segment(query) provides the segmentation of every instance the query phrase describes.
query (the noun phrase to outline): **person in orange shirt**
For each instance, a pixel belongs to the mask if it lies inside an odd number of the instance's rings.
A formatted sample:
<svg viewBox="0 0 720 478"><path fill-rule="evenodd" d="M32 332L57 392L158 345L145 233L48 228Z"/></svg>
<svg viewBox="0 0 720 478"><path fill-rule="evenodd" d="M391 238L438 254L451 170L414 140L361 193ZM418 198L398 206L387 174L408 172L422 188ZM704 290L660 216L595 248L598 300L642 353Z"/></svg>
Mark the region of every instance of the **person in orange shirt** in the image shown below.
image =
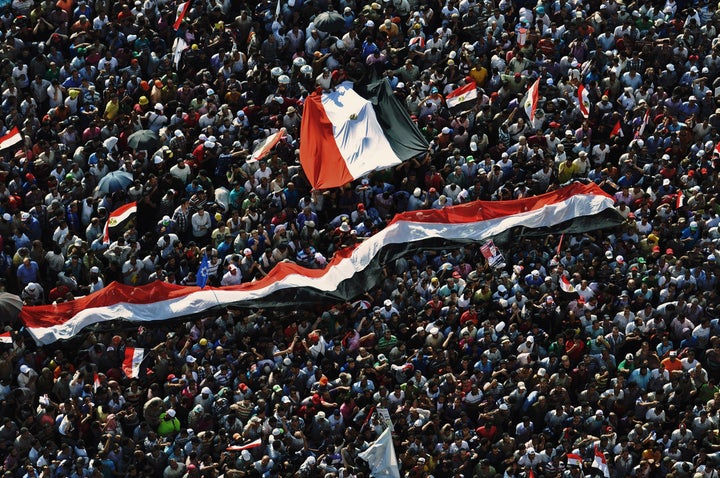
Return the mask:
<svg viewBox="0 0 720 478"><path fill-rule="evenodd" d="M671 374L676 371L682 371L683 369L681 361L677 359L677 351L672 350L674 351L670 351L667 358L663 359L661 363L663 364L665 368Z"/></svg>

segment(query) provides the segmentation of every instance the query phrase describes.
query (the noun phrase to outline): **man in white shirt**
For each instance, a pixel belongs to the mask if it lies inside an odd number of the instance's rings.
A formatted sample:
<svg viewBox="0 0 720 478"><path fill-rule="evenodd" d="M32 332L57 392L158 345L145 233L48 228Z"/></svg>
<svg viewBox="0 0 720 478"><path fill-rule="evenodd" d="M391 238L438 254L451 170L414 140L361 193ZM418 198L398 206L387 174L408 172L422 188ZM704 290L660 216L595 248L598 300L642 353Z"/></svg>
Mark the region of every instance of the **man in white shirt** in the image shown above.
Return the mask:
<svg viewBox="0 0 720 478"><path fill-rule="evenodd" d="M211 224L210 215L206 213L202 206L191 218L191 223L193 236L200 245L204 245L204 240L208 239Z"/></svg>
<svg viewBox="0 0 720 478"><path fill-rule="evenodd" d="M221 283L222 286L237 285L241 283L242 277L240 272L235 264L231 264L228 266L228 270L223 276Z"/></svg>

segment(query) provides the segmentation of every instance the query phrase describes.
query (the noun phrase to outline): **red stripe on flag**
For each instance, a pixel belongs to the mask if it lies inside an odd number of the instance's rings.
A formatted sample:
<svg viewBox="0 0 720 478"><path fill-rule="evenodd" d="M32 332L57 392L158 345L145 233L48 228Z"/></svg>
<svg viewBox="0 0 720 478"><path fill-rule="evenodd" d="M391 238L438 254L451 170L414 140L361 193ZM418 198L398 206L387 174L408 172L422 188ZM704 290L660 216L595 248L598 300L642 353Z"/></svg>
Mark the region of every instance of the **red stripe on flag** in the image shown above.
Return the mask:
<svg viewBox="0 0 720 478"><path fill-rule="evenodd" d="M316 92L310 95L304 103L304 117L316 118L312 124L308 121L301 121L301 136L303 140L300 146L300 160L303 168L311 184L314 184L317 189L327 189L341 186L355 179L351 174L335 140L333 126L322 104L322 95Z"/></svg>

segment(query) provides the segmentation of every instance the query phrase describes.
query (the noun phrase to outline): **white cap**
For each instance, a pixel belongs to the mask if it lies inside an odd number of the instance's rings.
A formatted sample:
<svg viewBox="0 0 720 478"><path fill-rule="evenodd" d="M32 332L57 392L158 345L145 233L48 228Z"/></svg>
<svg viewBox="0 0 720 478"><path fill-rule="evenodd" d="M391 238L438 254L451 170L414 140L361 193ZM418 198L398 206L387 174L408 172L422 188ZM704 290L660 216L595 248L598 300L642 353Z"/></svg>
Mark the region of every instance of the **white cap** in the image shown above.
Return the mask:
<svg viewBox="0 0 720 478"><path fill-rule="evenodd" d="M441 131L441 133L446 135L450 134L451 131L449 127L443 127Z"/></svg>
<svg viewBox="0 0 720 478"><path fill-rule="evenodd" d="M159 111L163 111L164 110L164 106L160 103L157 103L154 108Z"/></svg>
<svg viewBox="0 0 720 478"><path fill-rule="evenodd" d="M97 266L93 266L92 268L91 266L90 272L93 273L99 273L100 271L98 267Z"/></svg>
<svg viewBox="0 0 720 478"><path fill-rule="evenodd" d="M663 186L669 186L670 184L670 180L669 178L665 178L663 181Z"/></svg>
<svg viewBox="0 0 720 478"><path fill-rule="evenodd" d="M326 417L326 416L325 412L321 411L318 411L316 415L318 419L325 419Z"/></svg>
<svg viewBox="0 0 720 478"><path fill-rule="evenodd" d="M201 391L201 394L208 395L212 394L211 389L208 387L203 387Z"/></svg>
<svg viewBox="0 0 720 478"><path fill-rule="evenodd" d="M4 213L2 216L5 221L11 221L12 219L11 215L8 213Z"/></svg>
<svg viewBox="0 0 720 478"><path fill-rule="evenodd" d="M242 450L241 456L244 461L251 461L252 459L252 457L249 451L247 450Z"/></svg>
<svg viewBox="0 0 720 478"><path fill-rule="evenodd" d="M166 414L172 418L174 418L176 416L176 412L175 410L171 408L172 409L167 410Z"/></svg>
<svg viewBox="0 0 720 478"><path fill-rule="evenodd" d="M386 299L384 302L384 306L388 307L392 305L392 301L390 299Z"/></svg>
<svg viewBox="0 0 720 478"><path fill-rule="evenodd" d="M24 364L20 366L20 372L24 374L29 372L30 371L30 367Z"/></svg>
<svg viewBox="0 0 720 478"><path fill-rule="evenodd" d="M252 255L252 250L250 248L246 248L243 250L243 254L247 256L248 255Z"/></svg>
<svg viewBox="0 0 720 478"><path fill-rule="evenodd" d="M439 333L439 329L436 327L434 327L430 329L430 333L433 335L435 335Z"/></svg>
<svg viewBox="0 0 720 478"><path fill-rule="evenodd" d="M528 336L526 340L527 341L525 342L534 343L534 337L532 336Z"/></svg>

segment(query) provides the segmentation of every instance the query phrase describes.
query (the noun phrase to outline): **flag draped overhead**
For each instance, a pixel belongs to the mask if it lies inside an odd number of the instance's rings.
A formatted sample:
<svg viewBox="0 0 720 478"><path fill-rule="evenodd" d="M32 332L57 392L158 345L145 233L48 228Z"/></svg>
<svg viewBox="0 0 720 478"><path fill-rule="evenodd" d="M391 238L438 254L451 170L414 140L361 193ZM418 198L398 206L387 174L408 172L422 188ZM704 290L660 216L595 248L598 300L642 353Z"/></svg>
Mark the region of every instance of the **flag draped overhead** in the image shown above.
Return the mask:
<svg viewBox="0 0 720 478"><path fill-rule="evenodd" d="M411 211L399 214L381 231L355 246L339 250L324 269L307 269L293 263L280 263L262 280L235 286L218 288L175 285L158 281L137 288L114 282L97 293L65 303L22 308L20 316L29 332L38 343L47 344L73 337L86 327L119 319L136 322L162 321L205 312L212 307L233 305L244 307L295 307L312 304L318 301L351 301L377 284L381 276L382 264L420 248L485 241L511 234L514 240L527 235L567 232L582 232L619 225L625 219L613 208L613 199L594 184L575 183L551 193L510 201L478 201L438 210Z"/></svg>
<svg viewBox="0 0 720 478"><path fill-rule="evenodd" d="M300 161L311 185L316 189L327 189L341 186L372 171L395 166L426 151L428 144L393 93L388 81L384 80L369 86L364 92L365 98L356 92L350 82L341 83L332 92L314 93L305 100L300 135Z"/></svg>

